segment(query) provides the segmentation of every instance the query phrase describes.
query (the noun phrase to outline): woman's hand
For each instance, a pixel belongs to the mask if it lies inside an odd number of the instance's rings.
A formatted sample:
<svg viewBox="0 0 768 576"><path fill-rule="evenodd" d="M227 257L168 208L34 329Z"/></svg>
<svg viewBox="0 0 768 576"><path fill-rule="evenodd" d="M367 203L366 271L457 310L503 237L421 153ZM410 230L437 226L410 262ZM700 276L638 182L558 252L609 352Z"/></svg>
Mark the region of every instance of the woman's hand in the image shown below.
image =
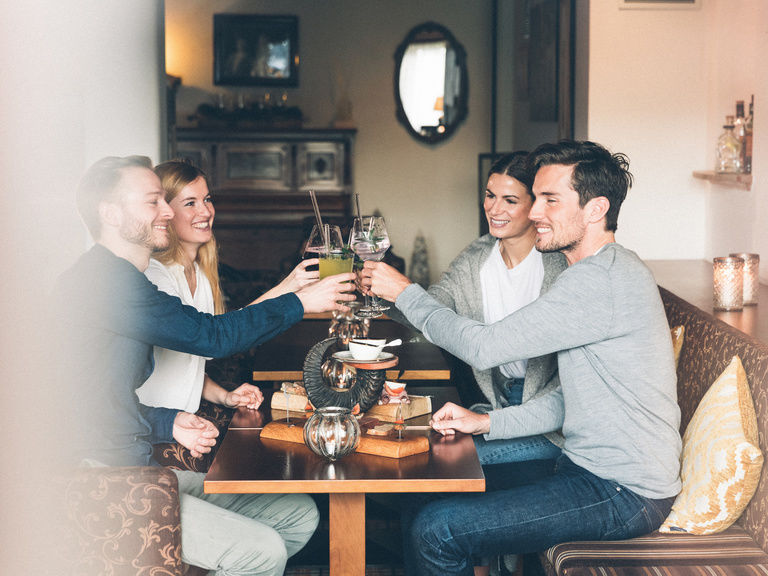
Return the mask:
<svg viewBox="0 0 768 576"><path fill-rule="evenodd" d="M480 414L467 409L450 402L448 402L436 412L430 422L432 428L443 435L453 435L457 431L469 434L484 434L490 432L490 418L488 414Z"/></svg>
<svg viewBox="0 0 768 576"><path fill-rule="evenodd" d="M362 288L379 297L391 302L395 302L397 298L407 286L412 283L409 279L394 268L381 262L366 261L360 274L358 282L362 284Z"/></svg>
<svg viewBox="0 0 768 576"><path fill-rule="evenodd" d="M311 258L302 261L278 284L270 289L255 300L249 305L257 304L266 300L278 297L291 292L296 292L318 281L319 277L319 270L308 271L307 267L314 265L319 265L319 258Z"/></svg>
<svg viewBox="0 0 768 576"><path fill-rule="evenodd" d="M294 292L309 284L313 283L319 279L319 270L317 269L311 271L307 271L307 267L319 265L319 258L310 258L300 262L278 286L284 289L285 293L290 292Z"/></svg>
<svg viewBox="0 0 768 576"><path fill-rule="evenodd" d="M194 414L186 412L178 412L175 418L173 426L173 438L181 445L188 449L194 458L199 458L204 454L210 452L215 443L219 433L218 429L209 421Z"/></svg>
<svg viewBox="0 0 768 576"><path fill-rule="evenodd" d="M249 383L243 383L242 385L227 393L222 404L230 408L245 407L251 410L257 410L263 401L263 395L259 388Z"/></svg>

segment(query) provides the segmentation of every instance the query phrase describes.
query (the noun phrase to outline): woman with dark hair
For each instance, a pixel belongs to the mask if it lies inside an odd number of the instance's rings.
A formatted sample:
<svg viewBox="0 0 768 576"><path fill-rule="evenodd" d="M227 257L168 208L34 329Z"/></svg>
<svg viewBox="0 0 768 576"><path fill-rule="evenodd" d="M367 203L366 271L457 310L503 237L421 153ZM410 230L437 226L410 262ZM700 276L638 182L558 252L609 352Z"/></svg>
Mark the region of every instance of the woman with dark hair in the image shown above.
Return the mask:
<svg viewBox="0 0 768 576"><path fill-rule="evenodd" d="M218 252L212 229L215 212L204 172L191 163L174 160L158 165L155 169L165 193L165 200L175 212L168 229L170 242L168 248L154 254L144 274L162 291L178 297L184 303L209 314L222 314L226 311L218 273ZM251 409L257 409L263 399L260 389L247 382L229 392L205 373L205 357L154 347L154 372L136 392L143 405L178 409L193 413L199 409L201 397L211 402L229 407L245 406ZM318 263L318 259L308 259L303 261L279 284L257 299L254 303L294 291L320 278L317 271L306 271L307 266Z"/></svg>
<svg viewBox="0 0 768 576"><path fill-rule="evenodd" d="M437 283L429 287L428 293L460 315L486 323L492 323L505 317L536 299L567 266L564 256L557 252L543 254L534 249L535 229L528 217L534 198L531 190L532 178L527 165L527 152L516 152L498 157L489 171L483 207L490 232L472 242L453 261ZM485 398L484 402L472 406L472 410L483 412L520 404L541 394L557 384L557 363L554 354L502 365L489 370L471 369L478 387ZM474 436L481 464L492 464L537 459L552 459L559 455L562 438L559 433L506 440L487 441L481 436ZM388 314L398 321L407 322L393 305Z"/></svg>

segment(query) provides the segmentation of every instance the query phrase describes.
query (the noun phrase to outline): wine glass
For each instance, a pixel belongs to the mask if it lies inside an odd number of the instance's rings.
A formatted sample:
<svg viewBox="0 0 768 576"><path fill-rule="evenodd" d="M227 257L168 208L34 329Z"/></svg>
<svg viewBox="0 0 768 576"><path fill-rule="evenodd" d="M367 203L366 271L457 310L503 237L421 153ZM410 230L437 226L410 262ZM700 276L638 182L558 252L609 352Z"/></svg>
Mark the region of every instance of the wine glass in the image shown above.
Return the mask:
<svg viewBox="0 0 768 576"><path fill-rule="evenodd" d="M350 234L350 246L361 261L381 261L390 246L390 242L383 217L355 218ZM388 310L389 306L382 304L376 296L364 294L365 304L357 311L356 315L365 318L371 318L381 316L383 311Z"/></svg>
<svg viewBox="0 0 768 576"><path fill-rule="evenodd" d="M349 250L344 244L339 226L323 224L324 234L321 234L319 226L314 225L304 250L303 259L319 258L319 279L329 276L352 271L353 256Z"/></svg>

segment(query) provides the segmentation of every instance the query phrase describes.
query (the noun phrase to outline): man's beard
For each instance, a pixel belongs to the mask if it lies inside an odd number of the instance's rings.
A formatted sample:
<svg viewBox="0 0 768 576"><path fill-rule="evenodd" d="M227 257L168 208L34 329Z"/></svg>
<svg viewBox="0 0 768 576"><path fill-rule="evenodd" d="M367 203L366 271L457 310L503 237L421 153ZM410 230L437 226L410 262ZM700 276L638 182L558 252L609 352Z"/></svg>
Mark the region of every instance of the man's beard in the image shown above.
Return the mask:
<svg viewBox="0 0 768 576"><path fill-rule="evenodd" d="M582 225L578 225L571 235L564 238L555 238L554 231L551 233L552 237L549 242L545 244L535 240L534 245L537 250L542 253L549 253L556 252L567 253L575 250L582 242L586 231L586 227Z"/></svg>
<svg viewBox="0 0 768 576"><path fill-rule="evenodd" d="M123 239L129 242L149 248L153 252L167 248L169 242L167 236L160 240L153 238L153 228L151 224L147 225L131 217L128 221L123 223L120 230L120 234Z"/></svg>

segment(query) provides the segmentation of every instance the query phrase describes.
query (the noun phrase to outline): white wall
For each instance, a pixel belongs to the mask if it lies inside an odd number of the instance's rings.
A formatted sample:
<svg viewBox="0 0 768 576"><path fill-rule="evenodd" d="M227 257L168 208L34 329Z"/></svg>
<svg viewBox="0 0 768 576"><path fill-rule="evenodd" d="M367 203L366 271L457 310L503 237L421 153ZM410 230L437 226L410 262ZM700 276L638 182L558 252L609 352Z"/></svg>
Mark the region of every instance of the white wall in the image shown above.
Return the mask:
<svg viewBox="0 0 768 576"><path fill-rule="evenodd" d="M490 148L490 1L473 2L470 10L465 0L444 0L365 2L354 0L328 0L324 2L285 0L280 2L217 0L166 0L166 12L169 73L183 77L177 103L179 120L183 120L201 101L219 89L212 85L212 17L215 12L296 14L299 18L300 87L287 91L290 104L298 105L307 118L306 127L328 127L334 115L333 96L337 70L346 82L358 131L355 150L355 184L364 213L378 207L387 219L394 251L409 263L415 236L421 230L427 239L432 275L435 280L452 259L478 233L477 190L477 155ZM393 90L394 51L413 26L431 20L446 26L467 51L469 84L469 115L453 137L444 144L429 146L416 142L396 120ZM242 90L254 99L263 94L264 90Z"/></svg>
<svg viewBox="0 0 768 576"><path fill-rule="evenodd" d="M3 260L0 275L0 371L0 408L6 436L0 485L0 509L4 510L0 536L4 572L20 574L58 574L65 571L60 553L51 547L57 538L50 538L52 505L61 503L50 490L62 469L56 462L67 453L68 402L87 402L61 381L49 350L43 345L52 328L41 314L49 300L54 280L86 246L86 235L74 209L74 190L83 171L94 160L108 154L143 153L157 158L160 147L160 87L158 67L162 52L162 4L152 0L134 0L128 2L28 0L0 6L0 70L4 71L0 91L0 162L2 205Z"/></svg>
<svg viewBox="0 0 768 576"><path fill-rule="evenodd" d="M707 49L707 10L619 10L617 1L590 3L589 45L588 138L603 144L613 151L627 154L636 181L621 211L617 239L646 259L705 258L705 226L707 215L707 185L692 178L692 170L706 169L707 151L711 144L707 131L708 73L705 56Z"/></svg>
<svg viewBox="0 0 768 576"><path fill-rule="evenodd" d="M760 102L768 102L767 76L759 58L768 51L768 4L762 0L705 0L699 10L620 10L615 2L591 2L589 22L588 137L629 155L636 181L621 212L617 239L647 259L708 258L734 251L768 252L768 206L766 202L768 155L768 127ZM734 112L735 99L747 99L755 93L756 119L752 192L718 186L692 178L692 171L713 168L715 144L726 114ZM763 266L761 278L768 279L768 266Z"/></svg>

